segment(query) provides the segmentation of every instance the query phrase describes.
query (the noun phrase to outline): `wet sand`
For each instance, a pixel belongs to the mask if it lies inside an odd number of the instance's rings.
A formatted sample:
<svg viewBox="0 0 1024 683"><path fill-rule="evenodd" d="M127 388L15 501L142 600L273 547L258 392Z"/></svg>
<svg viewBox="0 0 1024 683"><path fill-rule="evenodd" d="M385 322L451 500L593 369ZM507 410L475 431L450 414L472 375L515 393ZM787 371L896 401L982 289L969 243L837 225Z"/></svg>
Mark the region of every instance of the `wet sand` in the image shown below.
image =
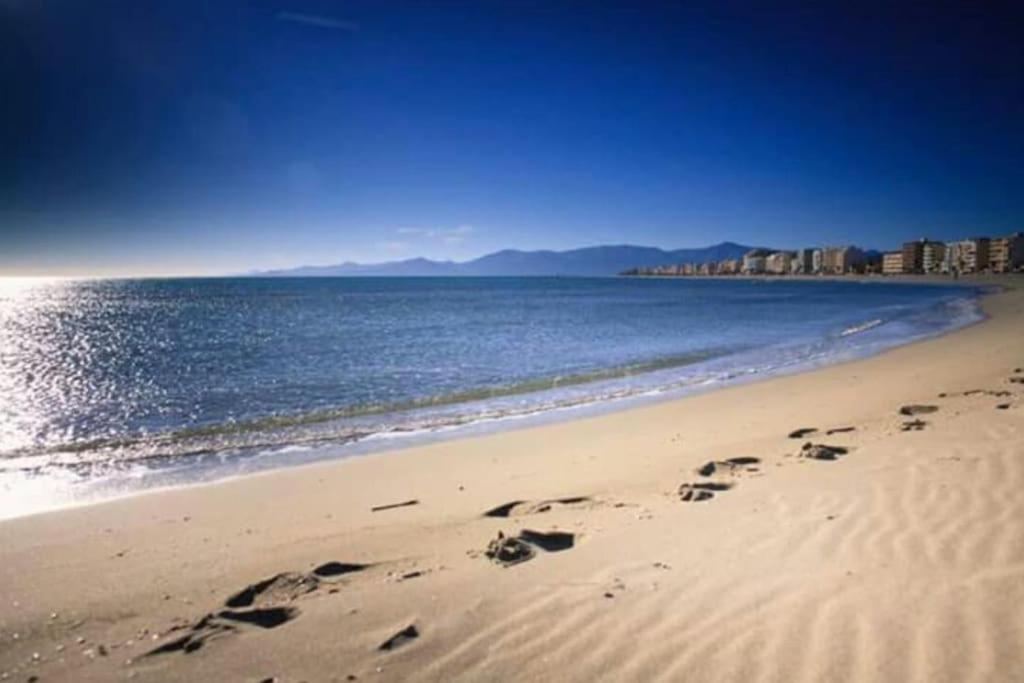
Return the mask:
<svg viewBox="0 0 1024 683"><path fill-rule="evenodd" d="M381 680L905 681L1018 680L1024 676L1024 390L1024 292L1011 278L1011 289L985 299L989 320L944 337L896 349L873 358L607 415L281 471L0 522L0 671L11 680Z"/></svg>

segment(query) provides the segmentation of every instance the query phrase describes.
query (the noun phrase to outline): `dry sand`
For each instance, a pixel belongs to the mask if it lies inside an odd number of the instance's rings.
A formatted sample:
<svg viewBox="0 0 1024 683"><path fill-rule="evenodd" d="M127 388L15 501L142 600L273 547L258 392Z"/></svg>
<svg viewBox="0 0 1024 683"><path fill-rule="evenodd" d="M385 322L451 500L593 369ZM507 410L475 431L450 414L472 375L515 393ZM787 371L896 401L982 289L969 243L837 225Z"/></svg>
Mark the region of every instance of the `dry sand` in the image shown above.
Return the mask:
<svg viewBox="0 0 1024 683"><path fill-rule="evenodd" d="M948 336L891 351L874 358L609 415L259 475L0 523L0 670L12 680L346 680L983 681L1024 679L1024 371L1024 305L1024 292L1008 291L986 299L990 320ZM522 561L503 568L485 554L500 532L502 558ZM901 415L901 406L936 406L919 414ZM800 439L787 436L797 428L818 428ZM806 442L845 450L803 449ZM371 507L419 501L374 512Z"/></svg>

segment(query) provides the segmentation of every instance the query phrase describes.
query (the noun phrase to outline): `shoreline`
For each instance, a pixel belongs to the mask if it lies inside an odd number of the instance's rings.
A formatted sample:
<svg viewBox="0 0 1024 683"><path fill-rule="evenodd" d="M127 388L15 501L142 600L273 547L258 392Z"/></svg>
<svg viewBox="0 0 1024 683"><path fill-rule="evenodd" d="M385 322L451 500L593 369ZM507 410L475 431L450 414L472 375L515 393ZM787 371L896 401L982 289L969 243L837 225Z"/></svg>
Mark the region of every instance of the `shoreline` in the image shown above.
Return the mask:
<svg viewBox="0 0 1024 683"><path fill-rule="evenodd" d="M693 680L956 679L963 673L993 678L1024 668L1024 628L1011 607L1024 599L1024 384L1009 381L1024 364L1024 291L1007 282L1005 290L982 298L988 319L948 334L889 349L867 358L591 417L278 470L0 522L0 541L7 549L0 603L13 606L0 614L0 671L52 680L192 680L204 678L322 680L324 673L377 680L676 679L684 673ZM255 606L288 617L274 626L233 621L223 606L229 595L286 571L307 576L329 561L363 568L319 579L308 593L280 581ZM574 535L570 549L539 549L530 561L502 569L482 554L499 531L512 536L525 529ZM697 504L680 501L679 486L700 482L705 463L719 463L721 488ZM806 439L848 450L834 462L799 457L804 439L788 439L790 431L813 427ZM183 636L198 644L194 650L144 654ZM898 414L902 405L935 405L919 418ZM757 458L756 466L721 465L735 458ZM922 633L909 650L899 634ZM410 627L416 632L380 649ZM484 516L509 504L507 516ZM986 637L964 641L964 630ZM904 432L907 421L926 424Z"/></svg>
<svg viewBox="0 0 1024 683"><path fill-rule="evenodd" d="M373 432L350 440L306 447L299 444L284 444L261 453L246 455L228 454L229 459L188 469L150 470L146 469L112 480L102 478L70 486L81 486L84 490L72 495L62 492L48 507L0 514L0 524L7 520L70 510L194 486L205 486L297 467L344 462L352 458L387 454L432 445L608 415L754 383L808 372L865 359L926 340L947 335L985 320L981 303L986 295L985 289L994 285L986 280L1005 278L979 278L982 282L919 282L920 276L908 276L891 284L939 284L973 291L970 297L981 315L981 319L952 325L940 331L907 338L879 349L858 349L851 355L837 355L824 362L809 359L783 364L766 371L732 373L709 384L702 382L640 388L615 395L585 397L561 404L530 408L524 412L481 416L406 430ZM809 282L879 280L869 276L795 276L791 279ZM692 277L700 279L780 280L771 276ZM156 480L124 489L124 483L137 478ZM655 376L656 370L630 375L638 378ZM594 386L604 380L596 380L584 384ZM408 412L437 407L432 404ZM460 400L451 406L468 404ZM1006 283L1000 282L997 287L1006 288ZM46 482L35 491L47 488ZM532 393L541 394L548 390L543 389Z"/></svg>

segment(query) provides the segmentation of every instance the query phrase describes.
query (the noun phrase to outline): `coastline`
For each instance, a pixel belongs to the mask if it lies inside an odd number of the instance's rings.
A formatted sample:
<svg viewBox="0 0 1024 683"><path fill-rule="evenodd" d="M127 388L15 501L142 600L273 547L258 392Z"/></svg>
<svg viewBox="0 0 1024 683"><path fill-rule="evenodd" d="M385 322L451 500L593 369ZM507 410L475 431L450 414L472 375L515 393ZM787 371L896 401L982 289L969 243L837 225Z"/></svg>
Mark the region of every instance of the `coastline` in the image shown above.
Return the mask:
<svg viewBox="0 0 1024 683"><path fill-rule="evenodd" d="M273 471L0 522L0 542L7 549L0 603L13 606L0 617L0 671L60 680L232 678L323 679L322 670L377 680L671 678L685 672L695 680L863 678L932 680L979 668L993 676L1024 667L1024 627L1009 607L1024 597L1023 511L1023 385L1006 381L1024 362L1024 294L1015 278L963 278L955 284L1005 287L982 301L988 320L939 337L898 347L868 358L591 417ZM276 628L236 624L195 650L147 657L142 654L187 632L235 591L281 572L306 572L328 561L370 565L287 602L299 615ZM576 533L575 547L505 569L488 562L482 552L498 531L513 534L519 527ZM730 472L727 489L699 506L681 502L675 492L703 462L757 456L757 471ZM851 449L835 463L795 458L802 441L786 438L793 429L812 426L855 430L811 437ZM481 513L507 502L548 500L588 497L538 514L489 519ZM900 404L936 404L923 431L903 432ZM931 634L905 653L891 641L907 627ZM985 630L986 637L951 649L958 625ZM388 652L377 646L410 624L419 635ZM1011 392L1009 396L961 395L976 389ZM376 512L370 508L411 500L417 504ZM561 658L576 662L571 670L555 668ZM811 639L805 649L794 633Z"/></svg>
<svg viewBox="0 0 1024 683"><path fill-rule="evenodd" d="M587 375L559 375L491 388L480 388L403 403L297 413L228 421L220 434L216 420L197 430L186 428L149 439L113 440L114 453L54 449L49 459L29 457L6 461L11 468L0 474L0 487L6 494L0 505L0 520L75 507L177 487L195 485L268 471L534 426L601 415L778 376L784 376L874 355L887 349L944 334L977 321L981 288L968 282L959 287L943 281L942 303L895 315L883 310L866 311L851 301L871 297L847 277L843 291L854 299L839 305L851 314L809 334L794 329L766 345L723 336L705 342L698 351L652 361L590 369ZM787 287L790 296L844 278L804 278L805 286ZM909 278L895 284L920 284ZM888 322L878 333L870 330Z"/></svg>

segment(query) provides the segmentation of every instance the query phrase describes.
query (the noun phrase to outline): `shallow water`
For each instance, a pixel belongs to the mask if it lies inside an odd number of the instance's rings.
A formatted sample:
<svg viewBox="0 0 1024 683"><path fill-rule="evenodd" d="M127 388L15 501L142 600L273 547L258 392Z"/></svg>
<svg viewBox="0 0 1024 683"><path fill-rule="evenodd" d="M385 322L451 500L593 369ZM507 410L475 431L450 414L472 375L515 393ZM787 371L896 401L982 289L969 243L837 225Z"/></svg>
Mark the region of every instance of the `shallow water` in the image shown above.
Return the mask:
<svg viewBox="0 0 1024 683"><path fill-rule="evenodd" d="M776 373L856 357L967 324L980 317L970 289L883 283L667 279L472 278L242 279L0 282L0 517L156 486L210 478L381 447L390 440L545 414L573 414L583 407L710 388L749 376Z"/></svg>

